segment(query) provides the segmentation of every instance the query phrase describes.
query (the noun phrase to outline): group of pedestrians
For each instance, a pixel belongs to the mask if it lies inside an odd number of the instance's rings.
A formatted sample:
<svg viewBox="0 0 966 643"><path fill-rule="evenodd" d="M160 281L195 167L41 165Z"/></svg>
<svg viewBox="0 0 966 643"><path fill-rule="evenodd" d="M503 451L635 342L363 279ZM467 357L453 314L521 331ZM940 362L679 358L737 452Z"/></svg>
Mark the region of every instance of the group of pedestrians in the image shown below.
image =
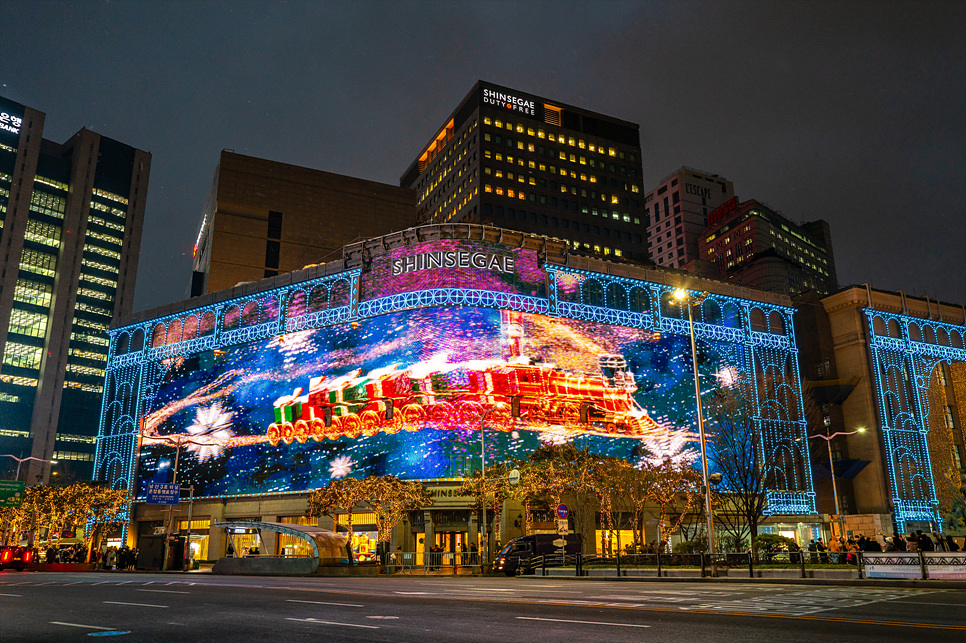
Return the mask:
<svg viewBox="0 0 966 643"><path fill-rule="evenodd" d="M111 546L104 550L98 552L96 561L97 569L112 570L121 570L134 569L137 557L137 549L132 549L125 545L119 548Z"/></svg>
<svg viewBox="0 0 966 643"><path fill-rule="evenodd" d="M76 543L72 545L61 545L57 546L51 545L45 550L45 562L50 563L82 563L86 562L87 549L80 543Z"/></svg>
<svg viewBox="0 0 966 643"><path fill-rule="evenodd" d="M811 540L808 547L810 561L814 563L856 564L858 552L893 552L942 551L955 552L960 551L960 546L950 535L944 536L935 531L930 534L917 530L906 535L897 534L880 539L881 533L874 537L867 537L863 535L835 538L831 538L827 544L820 538Z"/></svg>

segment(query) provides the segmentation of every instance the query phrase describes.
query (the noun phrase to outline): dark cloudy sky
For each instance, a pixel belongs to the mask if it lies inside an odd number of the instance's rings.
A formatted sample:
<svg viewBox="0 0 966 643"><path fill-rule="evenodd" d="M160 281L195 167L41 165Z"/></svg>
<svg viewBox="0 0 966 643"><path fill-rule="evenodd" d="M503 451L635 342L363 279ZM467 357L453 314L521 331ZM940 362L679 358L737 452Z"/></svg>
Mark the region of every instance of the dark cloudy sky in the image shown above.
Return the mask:
<svg viewBox="0 0 966 643"><path fill-rule="evenodd" d="M683 164L731 178L740 199L761 199L796 221L823 218L830 221L840 284L862 283L960 302L966 301L966 7L964 2L448 2L58 2L0 0L7 27L0 42L0 94L48 113L45 137L62 142L83 126L154 154L135 306L137 310L182 299L189 279L191 247L221 148L393 184L478 78L641 124L645 190Z"/></svg>

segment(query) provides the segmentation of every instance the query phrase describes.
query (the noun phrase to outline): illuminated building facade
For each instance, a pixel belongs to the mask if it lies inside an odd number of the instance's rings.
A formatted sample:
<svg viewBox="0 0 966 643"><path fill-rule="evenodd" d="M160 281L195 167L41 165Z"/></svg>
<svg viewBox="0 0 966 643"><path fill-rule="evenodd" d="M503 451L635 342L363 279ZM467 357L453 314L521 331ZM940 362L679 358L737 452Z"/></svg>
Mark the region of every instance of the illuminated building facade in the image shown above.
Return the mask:
<svg viewBox="0 0 966 643"><path fill-rule="evenodd" d="M798 325L803 376L821 412L822 426L809 429L813 433L865 431L831 440L838 493L846 529L869 534L873 525L887 532L895 526L901 531L937 528L966 472L966 442L963 431L966 426L966 310L961 306L855 285L820 300L800 303ZM812 444L820 511L834 514L827 458L820 455L826 444Z"/></svg>
<svg viewBox="0 0 966 643"><path fill-rule="evenodd" d="M766 205L754 200L739 203L736 196L709 213L707 227L698 239L698 255L702 261L714 263L718 278L747 286L794 296L811 290L823 298L838 289L829 226L823 219L797 225Z"/></svg>
<svg viewBox="0 0 966 643"><path fill-rule="evenodd" d="M564 240L573 251L616 260L622 258L649 263L646 247L646 218L643 212L641 151L639 125L522 92L478 81L399 180L401 185L416 191L419 222L435 223L483 223Z"/></svg>
<svg viewBox="0 0 966 643"><path fill-rule="evenodd" d="M62 145L42 138L45 114L0 97L0 259L0 419L0 453L60 461L55 471L63 479L91 479L108 342L106 331L112 319L131 311L151 155L83 128ZM21 478L30 481L50 479L51 464L28 460L22 468ZM16 469L14 459L2 458L0 468Z"/></svg>
<svg viewBox="0 0 966 643"><path fill-rule="evenodd" d="M307 265L326 261L339 255L343 246L357 240L411 227L415 224L414 192L399 187L288 164L222 151L202 217L193 251L193 273L188 295L195 296L299 269Z"/></svg>
<svg viewBox="0 0 966 643"><path fill-rule="evenodd" d="M304 520L306 494L339 478L390 474L424 483L438 504L410 516L394 537L406 552L478 541L474 501L455 494L459 481L479 467L482 422L488 465L525 456L543 443L564 443L637 462L646 457L695 456L696 414L687 311L671 302L671 291L680 286L710 293L694 311L702 386L709 396L742 382L754 398L763 459L775 486L768 491L770 515L814 513L791 302L787 297L572 254L565 243L509 230L469 224L426 225L347 246L339 260L124 318L112 330L95 479L133 492L143 502L145 484L171 481L178 461L177 481L194 486L196 529L227 519ZM163 518L158 507L137 504L130 533L152 533ZM224 553L224 535L212 528L204 545L208 559ZM509 517L499 531L503 541L521 533ZM781 386L759 386L766 376L786 382Z"/></svg>
<svg viewBox="0 0 966 643"><path fill-rule="evenodd" d="M707 228L709 214L716 208L734 197L734 187L731 181L717 175L682 166L646 194L644 215L648 222L647 235L649 256L652 261L661 267L688 269L691 262L702 259L698 252L698 240Z"/></svg>

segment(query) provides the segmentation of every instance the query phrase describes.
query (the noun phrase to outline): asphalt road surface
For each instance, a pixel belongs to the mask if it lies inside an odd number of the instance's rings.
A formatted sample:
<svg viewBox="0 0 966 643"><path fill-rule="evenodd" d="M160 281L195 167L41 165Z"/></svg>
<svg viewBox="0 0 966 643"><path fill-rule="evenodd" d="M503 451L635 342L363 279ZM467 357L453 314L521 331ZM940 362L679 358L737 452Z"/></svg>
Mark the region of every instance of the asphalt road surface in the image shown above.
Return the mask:
<svg viewBox="0 0 966 643"><path fill-rule="evenodd" d="M214 576L207 574L168 575L129 573L24 573L0 572L0 642L84 641L92 638L135 641L187 641L244 643L248 641L379 642L487 641L536 643L633 641L662 642L815 642L966 640L966 590L910 588L563 580L543 577L515 578L430 578L419 576L379 578L283 578Z"/></svg>

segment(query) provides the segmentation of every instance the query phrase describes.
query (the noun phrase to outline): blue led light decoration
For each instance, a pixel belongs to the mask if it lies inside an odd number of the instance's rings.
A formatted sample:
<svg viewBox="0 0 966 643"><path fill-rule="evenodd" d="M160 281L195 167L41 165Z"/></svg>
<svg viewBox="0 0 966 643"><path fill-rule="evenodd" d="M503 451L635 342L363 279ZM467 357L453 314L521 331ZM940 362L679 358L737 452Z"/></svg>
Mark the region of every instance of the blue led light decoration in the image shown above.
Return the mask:
<svg viewBox="0 0 966 643"><path fill-rule="evenodd" d="M478 460L471 423L460 418L493 400L485 395L476 403L435 404L423 427L411 426L421 412L380 401L368 403L380 412L359 411L366 440L339 435L320 435L331 427L304 409L319 409L332 393L317 383L357 377L355 394L386 401L385 372L411 378L407 395L432 402L444 391L489 386L501 373L526 371L575 386L600 387L595 394L612 405L585 434L570 430L575 444L630 457L637 438L620 433L621 403L650 405L651 423L692 429L693 385L688 399L686 382L692 382L688 323L678 306L668 306L671 285L584 270L540 260L531 248L448 239L392 249L388 261L335 272L325 265L298 273L290 284L174 312L112 329L94 478L138 494L137 483L167 470L143 471L167 456L153 455L136 467L146 437L170 419L182 431L191 420L184 417L184 408L211 406L226 363L253 369L243 377L246 396L242 431L233 435L227 451L245 452L234 460L240 479L264 481L263 493L296 493L322 486L335 477L397 471L412 479L460 477ZM695 311L695 336L709 364L725 365L754 388L755 423L762 436L762 465L777 484L769 491L768 514L814 514L814 494L808 461L798 365L790 308L712 292ZM535 447L539 430L552 436L555 412L572 426L587 420L587 405L536 410L527 421L543 419L544 427L494 428L493 448L517 455ZM591 359L604 375L564 370L589 361L575 344L600 337L627 351L627 357L594 354ZM555 366L512 352L522 330L539 331L542 348L571 363ZM232 484L208 480L207 497L252 496L255 482ZM311 419L293 437L279 429L267 440L274 398L278 428L292 412ZM468 351L461 359L472 366L416 375L441 354ZM267 359L297 342L308 352L288 363L286 374L273 381L280 363ZM427 344L443 347L429 359L419 353ZM293 388L311 392L285 402ZM337 364L338 356L351 353L357 361ZM443 432L432 423L445 421L453 425ZM457 266L447 271L434 264L448 261ZM289 477L271 482L280 469Z"/></svg>
<svg viewBox="0 0 966 643"><path fill-rule="evenodd" d="M966 361L963 339L966 335L966 326L870 309L863 309L868 325L871 366L874 377L874 392L885 455L896 528L901 533L907 531L907 522L941 522L927 439L929 428L929 397L927 393L932 372L940 362L948 363Z"/></svg>

